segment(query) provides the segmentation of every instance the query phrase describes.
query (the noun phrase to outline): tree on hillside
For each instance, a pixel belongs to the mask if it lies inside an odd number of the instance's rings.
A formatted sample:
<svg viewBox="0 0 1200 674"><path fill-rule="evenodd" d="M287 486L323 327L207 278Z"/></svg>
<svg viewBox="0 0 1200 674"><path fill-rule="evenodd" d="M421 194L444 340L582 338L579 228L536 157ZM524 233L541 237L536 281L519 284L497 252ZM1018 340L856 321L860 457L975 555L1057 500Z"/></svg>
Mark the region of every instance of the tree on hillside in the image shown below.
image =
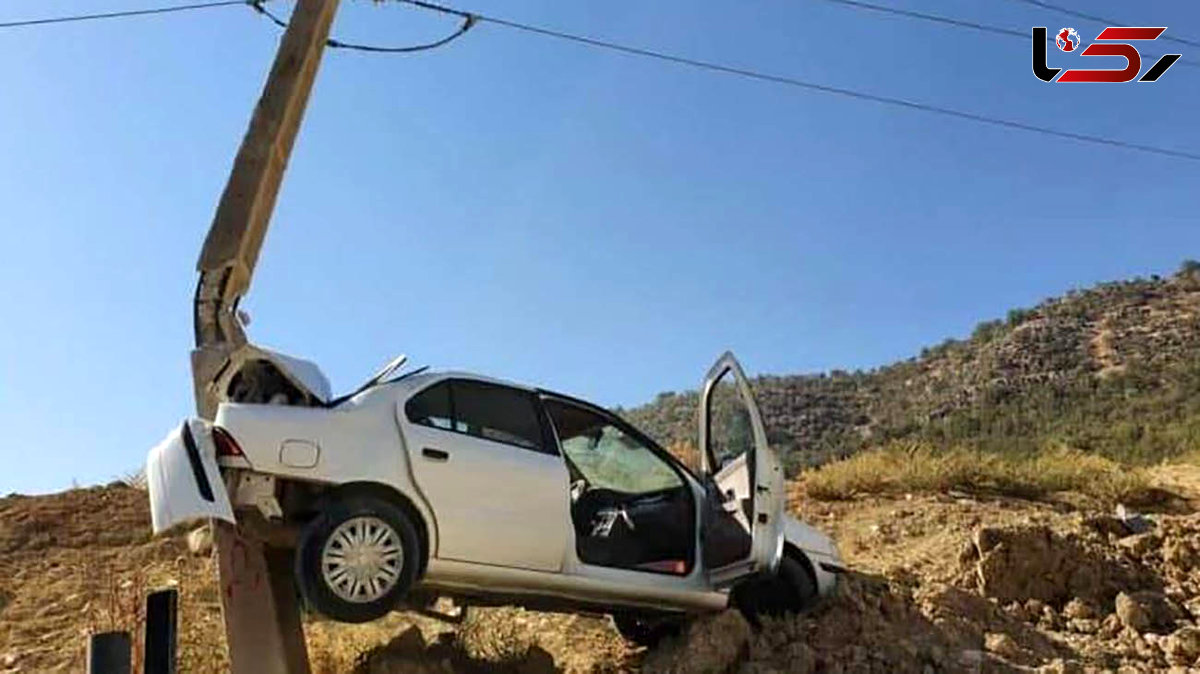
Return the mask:
<svg viewBox="0 0 1200 674"><path fill-rule="evenodd" d="M1019 308L1010 310L1007 314L1007 323L1009 327L1015 327L1029 319L1035 314L1035 310Z"/></svg>
<svg viewBox="0 0 1200 674"><path fill-rule="evenodd" d="M980 323L975 326L971 337L973 341L986 343L1002 335L1004 331L1004 323L999 320L988 320Z"/></svg>

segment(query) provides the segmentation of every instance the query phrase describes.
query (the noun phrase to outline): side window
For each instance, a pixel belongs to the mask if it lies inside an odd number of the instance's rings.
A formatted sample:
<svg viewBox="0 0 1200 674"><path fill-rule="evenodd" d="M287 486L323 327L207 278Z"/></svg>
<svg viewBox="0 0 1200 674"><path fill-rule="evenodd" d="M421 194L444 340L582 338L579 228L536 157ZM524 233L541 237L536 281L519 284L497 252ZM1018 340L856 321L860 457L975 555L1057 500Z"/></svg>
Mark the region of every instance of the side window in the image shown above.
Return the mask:
<svg viewBox="0 0 1200 674"><path fill-rule="evenodd" d="M709 450L715 462L714 471L718 470L754 448L754 438L749 407L742 397L728 370L715 384L708 402Z"/></svg>
<svg viewBox="0 0 1200 674"><path fill-rule="evenodd" d="M531 394L504 386L467 380L447 380L432 386L413 396L405 405L405 414L410 422L508 444L536 451L557 454L551 444L543 441L543 433L535 400Z"/></svg>
<svg viewBox="0 0 1200 674"><path fill-rule="evenodd" d="M410 422L442 429L449 430L453 427L453 418L451 402L450 382L445 381L426 389L410 399L405 406L405 413Z"/></svg>
<svg viewBox="0 0 1200 674"><path fill-rule="evenodd" d="M549 398L544 403L557 431L562 449L571 465L583 478L589 489L608 489L630 494L640 494L680 487L684 482L670 465L639 440L605 418L587 409Z"/></svg>
<svg viewBox="0 0 1200 674"><path fill-rule="evenodd" d="M511 444L542 452L542 432L534 399L531 394L501 386L465 380L455 380L452 385L454 416L454 430L485 439Z"/></svg>

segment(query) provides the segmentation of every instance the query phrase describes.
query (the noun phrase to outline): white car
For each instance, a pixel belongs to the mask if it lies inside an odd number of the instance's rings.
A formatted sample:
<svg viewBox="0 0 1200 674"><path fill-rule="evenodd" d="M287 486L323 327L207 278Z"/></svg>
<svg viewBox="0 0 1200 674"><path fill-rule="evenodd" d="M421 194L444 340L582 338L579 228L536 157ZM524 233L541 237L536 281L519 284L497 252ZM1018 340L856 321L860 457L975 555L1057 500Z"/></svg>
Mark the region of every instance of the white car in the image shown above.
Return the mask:
<svg viewBox="0 0 1200 674"><path fill-rule="evenodd" d="M418 370L395 376L404 361L397 359L352 395L331 399L327 381L314 365L247 344L217 381L221 402L213 423L191 418L149 452L147 473L154 531L159 532L191 519L216 518L233 523L257 516L299 531L294 558L296 583L307 604L333 620L362 622L445 595L463 605L516 604L540 610L609 612L625 637L648 644L679 625L688 614L737 606L753 621L760 615L803 610L834 588L841 562L831 539L786 514L784 472L767 439L749 384L733 355L724 354L709 372L702 388L699 425L700 469L696 473L627 422L601 407L561 394L469 374Z"/></svg>

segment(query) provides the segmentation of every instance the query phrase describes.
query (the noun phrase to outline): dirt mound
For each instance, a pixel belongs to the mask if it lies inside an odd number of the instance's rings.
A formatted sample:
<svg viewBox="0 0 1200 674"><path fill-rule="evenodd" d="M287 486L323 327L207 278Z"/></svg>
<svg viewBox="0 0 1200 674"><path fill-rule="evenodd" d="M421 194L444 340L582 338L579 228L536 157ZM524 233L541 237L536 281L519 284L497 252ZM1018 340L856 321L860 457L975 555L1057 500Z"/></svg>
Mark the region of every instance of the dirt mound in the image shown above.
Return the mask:
<svg viewBox="0 0 1200 674"><path fill-rule="evenodd" d="M133 545L147 541L151 535L149 514L144 491L128 487L118 482L106 487L94 487L45 496L32 497L14 494L0 499L0 554L8 554L19 550L30 551L52 548L89 548ZM97 516L104 517L106 526L95 526Z"/></svg>
<svg viewBox="0 0 1200 674"><path fill-rule="evenodd" d="M738 611L729 610L715 615L700 617L690 624L678 638L668 640L647 654L642 661L642 671L652 674L720 674L728 671L747 657L752 633L752 627Z"/></svg>
<svg viewBox="0 0 1200 674"><path fill-rule="evenodd" d="M1060 533L1043 526L980 527L960 558L965 579L973 579L979 594L1003 603L1037 600L1059 609L1072 600L1103 607L1112 606L1119 593L1150 591L1178 598L1200 597L1200 513L1182 517L1160 516L1149 531L1135 534L1110 528L1098 532L1095 527L1096 518L1087 519L1079 530Z"/></svg>
<svg viewBox="0 0 1200 674"><path fill-rule="evenodd" d="M972 542L960 559L967 568L966 573L973 577L979 594L1006 604L1015 601L1039 600L1059 610L1070 601L1078 599L1095 605L1110 605L1117 594L1122 591L1158 588L1160 584L1149 568L1119 556L1107 542L1076 533L1059 534L1044 526L982 527L975 532Z"/></svg>
<svg viewBox="0 0 1200 674"><path fill-rule="evenodd" d="M1172 667L1200 667L1200 514L1150 516L1150 530L1131 536L1124 524L1067 498L1054 503L941 495L878 497L833 503L797 500L798 514L834 533L851 569L834 596L810 615L769 622L754 632L732 611L696 621L682 637L649 651L632 647L620 638L606 617L546 614L510 608L474 609L458 628L401 612L363 625L342 625L307 616L305 627L314 673L386 674L403 671L451 673L512 672L845 672L1113 671L1164 671ZM137 601L146 589L171 583L180 588L180 671L205 673L227 671L212 557L189 550L186 530L164 538L150 538L145 492L112 485L48 496L0 498L0 673L80 671L85 633L96 628L135 626Z"/></svg>
<svg viewBox="0 0 1200 674"><path fill-rule="evenodd" d="M1136 667L1141 671L1177 666L1200 666L1200 648L1193 648L1200 614L1200 516L1161 516L1149 522L1150 531L1132 534L1113 518L1084 518L1077 529L1061 532L1037 525L979 528L959 559L963 567L960 585L974 589L976 595L1004 608L1004 613L1053 641L1058 655L1066 655L1091 666L1103 668ZM1050 650L1025 648L1034 641L1027 637L1013 640L1023 652L1008 659L1025 664L1044 663Z"/></svg>
<svg viewBox="0 0 1200 674"><path fill-rule="evenodd" d="M752 640L745 669L752 672L779 671L814 672L856 671L861 672L923 672L927 666L939 671L966 669L983 661L982 637L942 627L915 595L913 587L894 580L855 574L844 578L835 597L812 615L776 620L766 625Z"/></svg>
<svg viewBox="0 0 1200 674"><path fill-rule="evenodd" d="M1018 671L1044 667L1049 671L1109 670L1158 671L1172 667L1200 667L1200 563L1200 515L1154 517L1149 532L1133 535L1114 517L1057 512L1044 504L982 503L969 499L877 500L866 512L866 539L875 543L875 550L859 544L851 565L882 570L878 575L855 574L845 578L836 597L811 616L773 623L752 639L742 671ZM931 562L930 557L954 558L956 540L959 554L953 562Z"/></svg>

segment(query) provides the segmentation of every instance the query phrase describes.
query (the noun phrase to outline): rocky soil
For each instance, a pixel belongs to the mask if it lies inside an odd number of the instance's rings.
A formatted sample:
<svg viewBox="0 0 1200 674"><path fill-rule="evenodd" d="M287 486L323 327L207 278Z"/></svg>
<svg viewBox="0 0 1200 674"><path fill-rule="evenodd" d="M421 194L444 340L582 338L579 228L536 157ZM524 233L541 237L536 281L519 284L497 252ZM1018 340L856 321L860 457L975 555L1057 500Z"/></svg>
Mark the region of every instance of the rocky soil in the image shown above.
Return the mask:
<svg viewBox="0 0 1200 674"><path fill-rule="evenodd" d="M308 618L305 630L315 671L384 674L395 672L761 672L1200 671L1200 468L1177 466L1159 470L1161 483L1192 500L1173 500L1172 510L1123 520L1068 493L1043 502L930 494L824 503L806 497L802 482L795 484L792 505L801 517L835 534L851 569L834 597L808 616L769 622L756 633L734 611L697 620L684 635L649 652L626 645L603 617L545 614L513 609L475 610L459 628L401 613L367 625L340 625ZM139 598L147 588L172 584L181 590L180 658L182 672L218 672L226 669L213 567L202 536L150 538L145 493L119 484L40 497L10 496L0 500L0 673L79 671L88 630L136 627Z"/></svg>

